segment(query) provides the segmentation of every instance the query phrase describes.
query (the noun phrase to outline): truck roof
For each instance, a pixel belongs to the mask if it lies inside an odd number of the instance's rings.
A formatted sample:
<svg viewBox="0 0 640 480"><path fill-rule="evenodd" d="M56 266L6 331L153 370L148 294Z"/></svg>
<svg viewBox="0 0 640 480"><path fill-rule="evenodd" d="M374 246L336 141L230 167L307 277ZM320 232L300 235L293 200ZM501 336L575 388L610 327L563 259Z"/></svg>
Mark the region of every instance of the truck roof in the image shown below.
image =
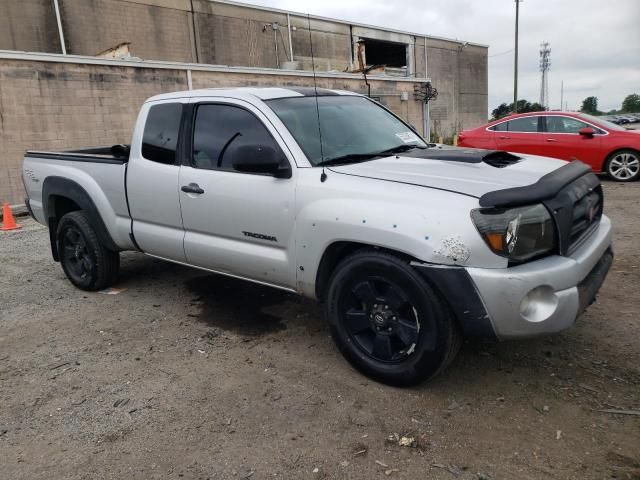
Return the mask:
<svg viewBox="0 0 640 480"><path fill-rule="evenodd" d="M266 100L281 98L306 97L313 96L361 96L360 94L344 90L338 90L309 87L299 87L293 86L284 88L280 87L246 87L224 88L212 88L181 91L156 95L149 98L146 102L184 98L210 97L214 96L238 98L244 98L251 97Z"/></svg>

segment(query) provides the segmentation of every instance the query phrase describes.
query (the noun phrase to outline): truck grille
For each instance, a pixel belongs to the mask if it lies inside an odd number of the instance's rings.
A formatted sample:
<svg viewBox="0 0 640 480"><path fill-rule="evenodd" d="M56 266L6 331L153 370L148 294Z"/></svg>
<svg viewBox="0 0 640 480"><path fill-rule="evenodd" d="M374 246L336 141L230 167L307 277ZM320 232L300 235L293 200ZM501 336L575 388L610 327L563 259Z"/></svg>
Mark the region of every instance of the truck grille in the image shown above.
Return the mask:
<svg viewBox="0 0 640 480"><path fill-rule="evenodd" d="M593 173L589 173L568 184L552 199L545 202L548 208L553 211L557 229L558 237L559 255L570 255L582 245L598 227L603 211L603 197L602 188L598 179Z"/></svg>
<svg viewBox="0 0 640 480"><path fill-rule="evenodd" d="M573 251L580 246L580 245L598 225L603 212L602 189L600 185L594 190L589 192L581 198L574 204L573 211L573 220L569 237L569 251Z"/></svg>

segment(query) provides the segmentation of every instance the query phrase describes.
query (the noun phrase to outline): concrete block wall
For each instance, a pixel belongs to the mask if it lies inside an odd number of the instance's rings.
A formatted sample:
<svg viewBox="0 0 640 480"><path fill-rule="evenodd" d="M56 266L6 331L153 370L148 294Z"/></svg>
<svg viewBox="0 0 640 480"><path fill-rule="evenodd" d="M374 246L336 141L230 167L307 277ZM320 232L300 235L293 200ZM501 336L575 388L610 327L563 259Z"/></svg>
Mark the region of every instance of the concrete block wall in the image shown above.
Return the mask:
<svg viewBox="0 0 640 480"><path fill-rule="evenodd" d="M229 3L204 0L58 0L68 52L72 54L92 55L123 42L130 42L131 54L146 60L157 60L266 68L276 68L289 58L289 43L286 12ZM487 48L429 36L427 40L428 74L441 95L430 108L433 114L432 128L439 136L450 137L458 130L483 124L487 115ZM346 23L291 13L293 56L305 70L311 70L311 45L308 34L311 28L316 71L346 71L354 62L351 44L360 37L408 43L413 66L410 76L424 77L424 36ZM1 0L0 5L0 49L49 52L61 52L52 0ZM276 37L270 26L276 21L281 26ZM275 41L279 47L276 58Z"/></svg>
<svg viewBox="0 0 640 480"><path fill-rule="evenodd" d="M152 76L146 68L117 69L68 63L20 65L0 59L0 142L0 152L5 153L0 160L0 196L9 194L14 201L20 200L19 161L25 148L61 148L127 141L133 116L143 99L157 92L186 88L185 71L178 68L173 76L163 69ZM289 60L289 44L286 12L206 0L58 0L68 54L92 55L123 42L130 42L131 55L152 60L264 68L274 68ZM450 139L458 130L482 125L487 119L487 48L474 45L463 46L462 42L427 37L428 74L440 95L430 106L432 135L436 138ZM291 13L293 54L304 71L312 70L310 25L315 69L319 72L327 71L342 72L357 62L352 58L352 44L358 37L407 42L413 65L412 75L418 78L425 76L424 51L426 38L417 35L346 23ZM52 0L0 0L0 50L62 53ZM422 106L413 99L413 83L390 80L373 82L372 94L381 93L380 100L422 130ZM244 74L233 81L229 75L194 72L194 84L273 84L277 81L299 85L310 85L310 79L302 74L298 77L255 74ZM319 85L365 92L362 80L319 79ZM72 111L74 118L83 119L77 124L60 123L55 129L54 119L65 122ZM399 102L399 93L408 90L410 102ZM270 25L275 22L281 27L276 38ZM39 119L38 106L43 107L44 117ZM278 54L276 58L274 40L278 40ZM100 125L93 130L86 125Z"/></svg>
<svg viewBox="0 0 640 480"><path fill-rule="evenodd" d="M195 0L194 5L196 24L196 41L198 48L199 62L204 63L234 66L246 66L266 68L278 68L285 62L290 60L288 20L286 13L212 2L205 0ZM351 58L349 25L341 24L291 14L290 19L293 28L291 32L294 59L300 63L303 70L311 70L310 28L316 69L323 71L344 71L350 66ZM273 23L280 25L276 35L271 27ZM276 41L278 53L276 57Z"/></svg>
<svg viewBox="0 0 640 480"><path fill-rule="evenodd" d="M133 55L144 59L183 62L196 62L193 52L191 13L187 10L188 2L183 0L145 1L134 2L117 0L58 0L60 8L67 53L79 55L93 55L124 42L131 42L130 49Z"/></svg>
<svg viewBox="0 0 640 480"><path fill-rule="evenodd" d="M294 60L299 61L303 70L312 70L312 64L311 47L313 47L313 54L315 69L322 71L347 71L351 66L351 38L349 25L341 24L315 19L309 19L305 17L291 15L291 24L296 28L292 33Z"/></svg>
<svg viewBox="0 0 640 480"><path fill-rule="evenodd" d="M488 112L487 48L469 45L464 46L447 41L427 39L428 73L432 83L438 89L438 97L430 105L430 114L432 131L437 137L450 138L458 132L468 128L474 128L487 122Z"/></svg>
<svg viewBox="0 0 640 480"><path fill-rule="evenodd" d="M39 52L61 53L61 49L52 0L0 0L0 50L13 50Z"/></svg>
<svg viewBox="0 0 640 480"><path fill-rule="evenodd" d="M274 40L274 33L270 27L263 32L263 26L276 22L285 26L287 22L286 15L248 8L240 8L232 5L216 4L205 1L194 1L194 8L196 23L196 34L200 62L210 64L272 68L277 68ZM281 61L286 61L288 57L284 46L288 44L285 28L282 39L278 34L279 57Z"/></svg>
<svg viewBox="0 0 640 480"><path fill-rule="evenodd" d="M104 66L5 60L0 63L0 170L0 201L6 200L13 204L23 203L23 187L21 177L22 158L26 149L55 150L130 142L131 132L139 107L147 97L158 93L187 89L185 72L167 70L143 69Z"/></svg>
<svg viewBox="0 0 640 480"><path fill-rule="evenodd" d="M169 69L18 60L1 60L0 65L0 201L22 204L24 197L21 175L22 159L26 150L56 150L129 143L138 111L143 101L154 94L188 89L187 70ZM204 88L238 86L313 86L313 78L297 76L261 73L244 73L213 71L192 71L193 88ZM380 96L383 103L409 122L417 126L422 124L421 104L413 100L400 101L400 92L413 92L413 83L381 80L372 80L372 93ZM342 89L364 92L364 83L358 78L328 78L318 77L318 87Z"/></svg>

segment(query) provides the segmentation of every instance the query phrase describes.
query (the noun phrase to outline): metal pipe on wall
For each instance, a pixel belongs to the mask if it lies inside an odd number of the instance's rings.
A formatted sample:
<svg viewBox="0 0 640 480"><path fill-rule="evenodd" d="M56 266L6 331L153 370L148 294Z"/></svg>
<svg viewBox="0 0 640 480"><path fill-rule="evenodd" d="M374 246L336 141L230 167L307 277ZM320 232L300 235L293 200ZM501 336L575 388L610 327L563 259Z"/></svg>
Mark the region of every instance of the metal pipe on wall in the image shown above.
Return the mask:
<svg viewBox="0 0 640 480"><path fill-rule="evenodd" d="M62 25L58 0L53 0L57 24L60 40L62 52L63 56L67 54L65 40Z"/></svg>
<svg viewBox="0 0 640 480"><path fill-rule="evenodd" d="M428 101L423 102L423 123L424 137L429 143L430 139L430 113ZM423 37L424 43L424 59L425 79L429 78L428 77L428 66L427 43L427 36Z"/></svg>
<svg viewBox="0 0 640 480"><path fill-rule="evenodd" d="M274 34L275 58L276 56L276 68L280 68L279 55L278 49L278 45L277 36L278 30L277 28L273 28Z"/></svg>
<svg viewBox="0 0 640 480"><path fill-rule="evenodd" d="M293 62L294 60L293 54L292 39L292 31L290 15L291 14L287 13L287 19L288 35L289 45L290 61Z"/></svg>

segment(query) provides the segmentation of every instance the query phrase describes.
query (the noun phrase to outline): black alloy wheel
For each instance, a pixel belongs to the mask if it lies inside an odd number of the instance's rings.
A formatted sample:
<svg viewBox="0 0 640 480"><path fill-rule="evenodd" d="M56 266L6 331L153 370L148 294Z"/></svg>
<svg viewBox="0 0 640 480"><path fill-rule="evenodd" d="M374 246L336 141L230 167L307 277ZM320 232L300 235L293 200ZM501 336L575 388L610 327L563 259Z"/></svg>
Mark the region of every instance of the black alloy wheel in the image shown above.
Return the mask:
<svg viewBox="0 0 640 480"><path fill-rule="evenodd" d="M351 290L350 295L345 295L341 309L343 313L345 327L355 345L373 359L384 362L397 362L401 361L413 352L417 343L420 325L416 310L409 300L405 292L399 287L380 277L371 276L356 284Z"/></svg>
<svg viewBox="0 0 640 480"><path fill-rule="evenodd" d="M86 241L83 236L81 231L76 227L72 225L65 229L62 239L62 253L61 260L67 268L68 272L74 283L81 283L86 282L89 277L95 274L95 263L88 250Z"/></svg>
<svg viewBox="0 0 640 480"><path fill-rule="evenodd" d="M461 343L460 331L444 300L406 260L392 254L375 250L360 250L341 261L331 277L326 295L326 312L332 336L342 354L355 367L372 378L387 384L402 386L412 385L428 379L438 374L453 360Z"/></svg>
<svg viewBox="0 0 640 480"><path fill-rule="evenodd" d="M117 279L119 267L119 253L108 249L101 242L87 214L83 211L74 211L64 215L59 221L56 232L56 239L58 255L63 269L68 279L78 288L91 291L101 289L114 283Z"/></svg>

